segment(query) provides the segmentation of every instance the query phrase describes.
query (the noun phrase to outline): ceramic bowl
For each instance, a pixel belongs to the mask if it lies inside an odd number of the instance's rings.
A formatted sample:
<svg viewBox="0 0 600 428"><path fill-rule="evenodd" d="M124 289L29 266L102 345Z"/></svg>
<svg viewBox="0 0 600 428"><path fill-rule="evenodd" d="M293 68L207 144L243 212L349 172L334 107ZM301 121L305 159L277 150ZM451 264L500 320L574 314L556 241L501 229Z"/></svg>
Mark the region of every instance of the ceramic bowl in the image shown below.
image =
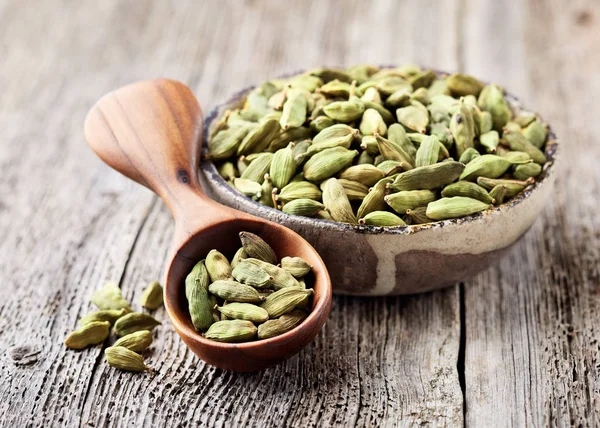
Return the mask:
<svg viewBox="0 0 600 428"><path fill-rule="evenodd" d="M544 203L550 196L554 180L554 165L558 152L556 136L550 126L545 151L548 160L536 182L520 194L503 204L470 216L425 224L386 228L367 226L353 226L335 222L285 214L278 210L260 204L227 185L212 162L204 160L199 167L204 189L215 200L239 210L276 222L294 230L314 246L326 264L331 278L334 293L341 294L373 296L410 294L424 292L444 287L468 279L486 268L505 254L510 246L516 243L531 226L544 208ZM206 140L214 120L222 115L225 110L240 106L246 93L253 88L249 88L238 93L225 103L214 108L205 120L204 136ZM507 93L506 97L515 112L528 111L513 95Z"/></svg>

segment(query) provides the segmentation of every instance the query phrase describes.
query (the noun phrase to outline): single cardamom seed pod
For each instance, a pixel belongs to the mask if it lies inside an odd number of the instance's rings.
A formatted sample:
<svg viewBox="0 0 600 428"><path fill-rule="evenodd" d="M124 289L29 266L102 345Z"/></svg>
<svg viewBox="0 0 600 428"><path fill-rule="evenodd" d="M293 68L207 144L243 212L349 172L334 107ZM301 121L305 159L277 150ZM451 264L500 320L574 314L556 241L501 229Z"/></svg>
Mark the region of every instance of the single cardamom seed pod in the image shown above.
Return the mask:
<svg viewBox="0 0 600 428"><path fill-rule="evenodd" d="M302 323L307 316L307 314L304 310L297 309L276 319L266 321L258 326L258 339L266 339L280 335L290 331Z"/></svg>
<svg viewBox="0 0 600 428"><path fill-rule="evenodd" d="M371 65L363 64L353 66L347 69L346 72L351 78L351 79L356 81L360 84L368 80L375 73L380 69Z"/></svg>
<svg viewBox="0 0 600 428"><path fill-rule="evenodd" d="M478 152L475 148L471 147L466 149L460 157L459 160L460 163L467 164L474 159L482 155Z"/></svg>
<svg viewBox="0 0 600 428"><path fill-rule="evenodd" d="M393 93L386 99L385 103L390 109L404 107L410 105L411 94L412 86L401 88Z"/></svg>
<svg viewBox="0 0 600 428"><path fill-rule="evenodd" d="M426 105L430 104L430 101L427 89L423 87L421 87L414 91L410 96L410 100L413 101L417 101L424 105Z"/></svg>
<svg viewBox="0 0 600 428"><path fill-rule="evenodd" d="M378 104L382 104L382 99L380 94L375 87L369 87L371 88L367 88L361 98L362 101L367 101L374 102Z"/></svg>
<svg viewBox="0 0 600 428"><path fill-rule="evenodd" d="M362 225L384 227L405 226L406 224L401 218L390 212L384 211L374 211L359 220L359 222Z"/></svg>
<svg viewBox="0 0 600 428"><path fill-rule="evenodd" d="M347 196L350 201L361 201L367 196L369 189L366 185L355 181L339 178L338 182L343 188ZM328 181L326 181L321 184L323 185Z"/></svg>
<svg viewBox="0 0 600 428"><path fill-rule="evenodd" d="M205 262L205 266L208 272L211 281L223 280L232 279L232 269L230 264L228 260L222 253L217 250L213 249L207 254Z"/></svg>
<svg viewBox="0 0 600 428"><path fill-rule="evenodd" d="M227 123L230 127L242 125L257 125L253 122L258 122L262 113L245 109L233 109L228 118Z"/></svg>
<svg viewBox="0 0 600 428"><path fill-rule="evenodd" d="M504 98L503 90L498 85L492 84L484 87L478 97L478 105L481 110L490 112L493 120L493 128L497 131L501 131L502 129L510 119L512 115L508 104Z"/></svg>
<svg viewBox="0 0 600 428"><path fill-rule="evenodd" d="M481 144L486 150L486 152L491 154L496 153L497 148L499 143L499 135L497 131L493 130L488 132L480 135L479 139Z"/></svg>
<svg viewBox="0 0 600 428"><path fill-rule="evenodd" d="M460 157L464 151L471 147L474 147L475 129L474 119L472 113L465 103L463 98L461 100L457 110L452 116L450 124L450 130L454 139L458 156Z"/></svg>
<svg viewBox="0 0 600 428"><path fill-rule="evenodd" d="M375 135L379 151L383 157L384 160L394 160L400 162L404 162L412 166L414 165L415 160L410 154L405 151L403 147L395 144L391 141L382 137L378 134Z"/></svg>
<svg viewBox="0 0 600 428"><path fill-rule="evenodd" d="M471 198L479 200L487 204L493 203L493 197L482 187L472 182L466 181L458 181L458 182L447 185L441 192L442 197L447 197L462 196Z"/></svg>
<svg viewBox="0 0 600 428"><path fill-rule="evenodd" d="M282 210L286 214L302 216L311 217L315 216L325 210L325 206L321 203L312 199L304 198L299 198L286 203L283 205Z"/></svg>
<svg viewBox="0 0 600 428"><path fill-rule="evenodd" d="M256 336L257 332L257 328L251 321L241 320L227 320L214 323L204 335L208 339L220 342L233 343L247 342L253 340Z"/></svg>
<svg viewBox="0 0 600 428"><path fill-rule="evenodd" d="M244 259L248 258L248 256L244 248L242 247L237 250L232 259L230 264L233 270L234 269L235 269L240 261Z"/></svg>
<svg viewBox="0 0 600 428"><path fill-rule="evenodd" d="M432 83L428 89L428 92L430 99L438 95L450 95L450 90L448 89L446 80L445 79L443 80L436 80Z"/></svg>
<svg viewBox="0 0 600 428"><path fill-rule="evenodd" d="M127 335L122 337L115 342L113 346L117 347L121 346L138 353L143 351L151 345L153 341L153 337L151 332L147 330L142 330Z"/></svg>
<svg viewBox="0 0 600 428"><path fill-rule="evenodd" d="M490 112L485 111L480 111L479 114L479 134L480 136L491 131L493 128L493 119Z"/></svg>
<svg viewBox="0 0 600 428"><path fill-rule="evenodd" d="M261 260L252 258L247 259L247 261L256 265L262 268L270 275L271 279L271 288L278 290L282 288L290 287L294 286L298 286L298 282L290 273L283 269L279 267Z"/></svg>
<svg viewBox="0 0 600 428"><path fill-rule="evenodd" d="M261 186L261 196L259 199L260 203L267 206L274 207L274 203L272 195L274 188L270 175L266 172L263 182Z"/></svg>
<svg viewBox="0 0 600 428"><path fill-rule="evenodd" d="M331 98L347 98L350 96L351 86L348 82L343 82L336 79L329 82L325 84L319 88L319 92L325 96Z"/></svg>
<svg viewBox="0 0 600 428"><path fill-rule="evenodd" d="M312 267L305 261L299 257L290 257L288 256L281 259L281 268L288 272L296 278L300 278L305 276L311 271Z"/></svg>
<svg viewBox="0 0 600 428"><path fill-rule="evenodd" d="M295 142L299 141L304 140L311 137L311 132L310 128L306 127L300 127L296 128L291 128L287 130L279 132L270 142L267 150L270 152L274 152L282 148L286 147L291 142Z"/></svg>
<svg viewBox="0 0 600 428"><path fill-rule="evenodd" d="M69 348L78 350L86 348L87 346L94 345L104 342L109 334L110 322L106 321L93 321L86 324L79 329L69 334L65 340L65 345Z"/></svg>
<svg viewBox="0 0 600 428"><path fill-rule="evenodd" d="M209 292L218 297L229 302L254 303L258 303L264 300L253 287L239 283L239 282L228 280L218 280L209 285ZM250 258L245 260L251 260Z"/></svg>
<svg viewBox="0 0 600 428"><path fill-rule="evenodd" d="M416 154L415 166L418 167L431 165L437 163L440 151L440 146L442 146L439 140L436 136L431 135L426 138L421 144Z"/></svg>
<svg viewBox="0 0 600 428"><path fill-rule="evenodd" d="M506 123L502 129L503 133L509 132L520 133L522 132L522 129L516 122L510 121Z"/></svg>
<svg viewBox="0 0 600 428"><path fill-rule="evenodd" d="M530 124L537 119L535 114L530 112L521 112L512 120L516 123L522 128L525 128Z"/></svg>
<svg viewBox="0 0 600 428"><path fill-rule="evenodd" d="M281 188L287 185L292 178L296 173L296 164L294 160L293 149L295 143L291 143L285 148L279 150L274 154L270 169L270 176L273 182L274 187Z"/></svg>
<svg viewBox="0 0 600 428"><path fill-rule="evenodd" d="M426 214L427 207L418 207L411 210L406 210L407 219L410 223L412 225L429 223L432 222L432 219L428 218Z"/></svg>
<svg viewBox="0 0 600 428"><path fill-rule="evenodd" d="M407 128L415 131L419 133L425 133L427 127L429 123L429 115L427 110L423 111L423 110L413 105L408 106L399 108L396 111L396 115L398 122L402 125Z"/></svg>
<svg viewBox="0 0 600 428"><path fill-rule="evenodd" d="M528 163L530 164L519 165L515 166L513 174L517 180L526 180L533 177L536 177L541 174L542 170L542 166L536 163Z"/></svg>
<svg viewBox="0 0 600 428"><path fill-rule="evenodd" d="M531 158L527 153L519 151L510 151L502 155L502 157L506 158L508 160L513 164L521 162L530 162Z"/></svg>
<svg viewBox="0 0 600 428"><path fill-rule="evenodd" d="M266 173L269 172L271 165L273 157L274 157L272 153L260 153L255 159L251 160L249 155L247 159L251 162L241 175L240 179L245 179L262 184Z"/></svg>
<svg viewBox="0 0 600 428"><path fill-rule="evenodd" d="M435 192L428 190L411 190L409 191L402 191L385 196L384 200L392 209L398 213L403 214L409 209L413 209L421 206L425 206L429 203L437 199Z"/></svg>
<svg viewBox="0 0 600 428"><path fill-rule="evenodd" d="M231 112L229 109L224 112L223 116L216 121L214 122L214 126L211 130L210 132L210 136L209 140L212 140L217 133L223 130L229 129L228 128L228 126L227 121Z"/></svg>
<svg viewBox="0 0 600 428"><path fill-rule="evenodd" d="M139 331L144 330L152 331L156 326L161 325L161 322L157 320L150 315L145 313L140 313L132 312L134 313L129 313L120 318L115 322L113 330L116 335L120 337Z"/></svg>
<svg viewBox="0 0 600 428"><path fill-rule="evenodd" d="M347 168L339 173L338 178L357 182L362 184L366 186L372 186L380 180L385 176L384 172L379 168L373 165L369 164L365 164L361 165L357 165L351 166Z"/></svg>
<svg viewBox="0 0 600 428"><path fill-rule="evenodd" d="M394 178L384 178L374 185L363 200L357 212L357 216L360 218L364 218L369 213L375 211L381 211L385 209L386 205L384 198L388 191L387 185L393 182Z"/></svg>
<svg viewBox="0 0 600 428"><path fill-rule="evenodd" d="M493 199L493 203L496 205L502 204L505 200L508 187L507 185L497 185L490 191L490 195Z"/></svg>
<svg viewBox="0 0 600 428"><path fill-rule="evenodd" d="M239 282L257 288L269 288L271 279L270 275L263 269L245 260L241 260L233 271L233 278Z"/></svg>
<svg viewBox="0 0 600 428"><path fill-rule="evenodd" d="M116 284L110 283L106 283L103 288L94 292L90 300L95 305L101 310L116 309L125 309L129 312L131 308L129 304L122 296L120 288Z"/></svg>
<svg viewBox="0 0 600 428"><path fill-rule="evenodd" d="M360 147L367 153L371 156L374 157L380 154L378 145L377 140L374 136L368 135L363 137L362 138Z"/></svg>
<svg viewBox="0 0 600 428"><path fill-rule="evenodd" d="M479 80L472 76L460 73L456 73L447 77L446 81L448 88L453 96L458 97L470 95L478 96L482 90L484 86Z"/></svg>
<svg viewBox="0 0 600 428"><path fill-rule="evenodd" d="M516 162L512 162L508 159L496 155L486 154L472 160L464 169L464 170L460 176L460 180L476 181L478 177L496 178L502 175L514 164L525 163L520 161Z"/></svg>
<svg viewBox="0 0 600 428"><path fill-rule="evenodd" d="M409 139L413 144L416 148L418 148L423 140L428 137L426 136L428 135L417 133L412 132L406 134Z"/></svg>
<svg viewBox="0 0 600 428"><path fill-rule="evenodd" d="M315 292L311 289L303 289L299 287L287 287L273 293L268 296L261 306L264 309L268 312L270 318L277 318L296 309L298 305L305 301L307 297L310 298Z"/></svg>
<svg viewBox="0 0 600 428"><path fill-rule="evenodd" d="M400 173L390 187L393 191L410 190L432 190L450 183L456 180L461 174L465 168L464 164L453 161L448 161L426 166L420 167Z"/></svg>
<svg viewBox="0 0 600 428"><path fill-rule="evenodd" d="M426 216L434 220L442 220L466 216L474 214L478 212L483 211L490 207L490 205L475 199L459 196L448 198L443 198L436 201L432 202L427 205Z"/></svg>
<svg viewBox="0 0 600 428"><path fill-rule="evenodd" d="M283 106L283 112L279 123L282 129L286 130L290 128L301 127L306 122L308 109L308 100L303 90L293 89L288 92L288 96Z"/></svg>
<svg viewBox="0 0 600 428"><path fill-rule="evenodd" d="M403 78L398 76L389 76L385 77L378 81L375 87L380 93L384 95L389 96L398 91L403 90L407 90L411 92L414 89L412 85Z"/></svg>
<svg viewBox="0 0 600 428"><path fill-rule="evenodd" d="M331 119L346 123L351 122L361 117L365 109L364 103L359 100L357 101L336 101L324 106L322 111Z"/></svg>
<svg viewBox="0 0 600 428"><path fill-rule="evenodd" d="M208 293L208 288L210 280L208 272L205 266L205 261L203 260L196 264L192 270L187 276L185 282L185 292L188 303L189 310L192 323L197 331L206 331L214 321L212 311L213 306Z"/></svg>
<svg viewBox="0 0 600 428"><path fill-rule="evenodd" d="M141 298L140 303L142 307L152 310L159 308L163 303L163 288L158 281L152 281L143 292Z"/></svg>
<svg viewBox="0 0 600 428"><path fill-rule="evenodd" d="M260 199L262 189L260 184L256 182L250 180L239 178L234 178L234 185L237 190L243 194L256 200Z"/></svg>
<svg viewBox="0 0 600 428"><path fill-rule="evenodd" d="M249 258L255 258L273 264L277 264L277 256L271 247L261 237L249 232L240 232L239 235L242 245L246 252Z"/></svg>
<svg viewBox="0 0 600 428"><path fill-rule="evenodd" d="M335 124L325 129L320 132L313 138L312 143L314 145L318 145L322 144L331 140L339 140L342 141L333 146L343 146L348 147L352 141L358 137L358 131L350 126L343 124Z"/></svg>
<svg viewBox="0 0 600 428"><path fill-rule="evenodd" d="M120 309L114 309L102 310L91 313L86 315L79 320L79 325L84 326L92 322L100 322L107 321L112 325L116 320L124 315L128 312L125 308Z"/></svg>
<svg viewBox="0 0 600 428"><path fill-rule="evenodd" d="M219 174L227 181L233 181L233 180L237 175L237 170L233 163L228 161L228 162L223 163L218 169Z"/></svg>
<svg viewBox="0 0 600 428"><path fill-rule="evenodd" d="M324 183L323 190L323 203L335 221L353 224L357 224L357 220L354 214L352 207L344 189L337 179L331 178Z"/></svg>
<svg viewBox="0 0 600 428"><path fill-rule="evenodd" d="M314 132L318 133L329 127L333 126L335 123L332 119L326 116L318 116L310 122L310 127Z"/></svg>
<svg viewBox="0 0 600 428"><path fill-rule="evenodd" d="M367 101L357 100L355 98L351 98L351 100L359 101L363 103L366 109L372 109L377 111L387 126L388 126L396 122L393 114L382 105L371 101Z"/></svg>
<svg viewBox="0 0 600 428"><path fill-rule="evenodd" d="M293 200L303 198L317 200L321 199L322 193L320 189L314 184L306 181L301 181L297 182L293 182L289 184L282 188L280 192L277 196L277 199L285 204Z"/></svg>
<svg viewBox="0 0 600 428"><path fill-rule="evenodd" d="M507 189L505 197L510 198L516 195L522 191L528 186L534 183L533 177L523 181L517 180L499 179L495 179L484 177L479 177L477 180L477 184L490 191L498 185L506 185Z"/></svg>
<svg viewBox="0 0 600 428"><path fill-rule="evenodd" d="M372 155L370 155L366 150L361 152L357 160L357 164L360 165L365 164L369 164L373 165L374 163L374 159Z"/></svg>
<svg viewBox="0 0 600 428"><path fill-rule="evenodd" d="M302 89L309 92L314 92L317 88L321 87L324 83L322 79L318 77L305 74L301 74L291 79L289 83L292 88L297 88Z"/></svg>
<svg viewBox="0 0 600 428"><path fill-rule="evenodd" d="M399 149L407 158L407 162L412 165L414 165L416 154L417 149L408 137L408 135L406 131L402 125L395 123L388 128L388 137L389 141Z"/></svg>
<svg viewBox="0 0 600 428"><path fill-rule="evenodd" d="M382 117L377 110L373 109L366 109L362 117L361 122L359 127L360 131L363 135L373 135L377 133L381 135L386 135L387 131L387 126L384 121Z"/></svg>
<svg viewBox="0 0 600 428"><path fill-rule="evenodd" d="M316 154L310 158L304 166L304 175L306 180L316 182L322 181L336 174L343 169L352 164L352 161L359 151L353 150L352 151L341 147L336 147L328 149Z"/></svg>
<svg viewBox="0 0 600 428"><path fill-rule="evenodd" d="M236 166L240 174L242 174L245 170L248 167L249 163L246 159L245 156L241 155L236 161ZM232 181L235 180L235 176L232 180ZM233 182L232 185L233 187Z"/></svg>
<svg viewBox="0 0 600 428"><path fill-rule="evenodd" d="M528 124L522 132L523 134L532 145L539 149L541 149L546 141L548 132L547 128L538 120L534 120Z"/></svg>
<svg viewBox="0 0 600 428"><path fill-rule="evenodd" d="M324 82L329 82L333 80L338 80L344 82L350 83L353 79L351 78L349 74L344 71L339 69L327 68L319 68L308 71L308 74L312 76L318 77Z"/></svg>
<svg viewBox="0 0 600 428"><path fill-rule="evenodd" d="M303 140L296 143L292 148L293 158L297 168L304 163L305 155L311 146L312 144L311 140Z"/></svg>
<svg viewBox="0 0 600 428"><path fill-rule="evenodd" d="M503 139L509 146L511 150L524 152L528 154L531 158L535 162L542 165L547 161L546 157L542 151L534 145L522 134L519 132L507 131L503 133Z"/></svg>
<svg viewBox="0 0 600 428"><path fill-rule="evenodd" d="M426 88L430 86L437 77L436 73L431 70L424 70L410 77L409 81L415 90L422 87Z"/></svg>
<svg viewBox="0 0 600 428"><path fill-rule="evenodd" d="M403 169L403 163L398 161L390 160L385 160L376 166L384 173L384 177L401 172Z"/></svg>
<svg viewBox="0 0 600 428"><path fill-rule="evenodd" d="M241 303L235 302L233 303L229 303L221 307L217 308L219 311L230 319L245 320L255 323L263 323L269 319L269 315L266 310L258 306L248 303Z"/></svg>
<svg viewBox="0 0 600 428"><path fill-rule="evenodd" d="M238 155L243 155L255 152L255 153L262 152L268 147L271 142L280 131L281 129L279 123L276 119L269 119L247 133L239 145L237 152Z"/></svg>
<svg viewBox="0 0 600 428"><path fill-rule="evenodd" d="M113 346L105 349L105 355L109 365L115 368L126 371L139 372L150 369L145 365L141 356L135 352L122 346Z"/></svg>
<svg viewBox="0 0 600 428"><path fill-rule="evenodd" d="M228 158L235 154L242 141L253 128L253 125L237 125L227 129L219 131L214 137L209 140L208 144L209 158L212 160L223 160Z"/></svg>

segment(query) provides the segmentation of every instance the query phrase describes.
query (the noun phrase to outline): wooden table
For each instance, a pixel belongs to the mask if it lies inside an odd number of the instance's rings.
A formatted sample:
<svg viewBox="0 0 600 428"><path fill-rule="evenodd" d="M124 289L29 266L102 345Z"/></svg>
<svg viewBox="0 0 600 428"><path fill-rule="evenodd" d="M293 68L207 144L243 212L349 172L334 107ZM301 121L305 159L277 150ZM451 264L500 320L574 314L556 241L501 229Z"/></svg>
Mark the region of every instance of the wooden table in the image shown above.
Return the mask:
<svg viewBox="0 0 600 428"><path fill-rule="evenodd" d="M67 426L388 426L421 424L459 426L598 426L600 422L600 101L600 8L594 0L514 2L510 0L371 1L119 1L1 0L0 15L0 426ZM280 366L257 374L234 374L206 366L191 353L175 333L162 308L156 316L164 321L146 358L153 371L147 374L121 373L106 366L101 345L81 352L67 351L61 343L79 317L91 310L90 294L108 279L120 283L127 298L136 304L146 283L160 276L173 228L167 209L153 194L121 177L99 161L85 143L81 127L88 108L105 92L132 81L162 76L182 80L194 90L206 110L247 85L291 71L321 65L349 65L363 62L379 64L414 62L445 70L461 70L503 85L553 124L562 145L556 189L541 218L506 258L471 281L426 295L392 298L336 297L329 322L312 345Z"/></svg>

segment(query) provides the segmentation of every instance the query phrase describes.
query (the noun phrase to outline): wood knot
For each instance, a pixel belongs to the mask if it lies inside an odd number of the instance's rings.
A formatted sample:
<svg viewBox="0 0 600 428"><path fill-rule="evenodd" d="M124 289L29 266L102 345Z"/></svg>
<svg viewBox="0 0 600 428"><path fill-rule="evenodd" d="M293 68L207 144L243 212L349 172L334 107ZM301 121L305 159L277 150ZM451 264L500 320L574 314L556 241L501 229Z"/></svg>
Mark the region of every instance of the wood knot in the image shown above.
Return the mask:
<svg viewBox="0 0 600 428"><path fill-rule="evenodd" d="M28 345L22 345L20 346L14 346L8 349L8 354L13 363L17 365L29 365L33 364L37 362L42 351L42 350L32 346Z"/></svg>
<svg viewBox="0 0 600 428"><path fill-rule="evenodd" d="M183 169L178 169L177 172L177 177L178 181L183 182L181 183L187 184L190 182L189 175L187 171Z"/></svg>

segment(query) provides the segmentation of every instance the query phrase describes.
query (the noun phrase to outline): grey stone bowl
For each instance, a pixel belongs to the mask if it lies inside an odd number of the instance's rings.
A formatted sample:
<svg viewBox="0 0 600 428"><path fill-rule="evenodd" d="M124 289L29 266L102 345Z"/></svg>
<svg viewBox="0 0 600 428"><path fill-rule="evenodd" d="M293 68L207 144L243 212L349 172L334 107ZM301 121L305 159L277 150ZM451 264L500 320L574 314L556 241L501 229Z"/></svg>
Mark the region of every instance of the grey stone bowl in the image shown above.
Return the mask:
<svg viewBox="0 0 600 428"><path fill-rule="evenodd" d="M285 214L278 210L264 206L233 189L222 179L213 163L205 160L201 162L200 177L205 190L214 200L234 208L276 222L297 232L315 247L326 264L332 281L333 292L339 294L371 296L410 294L424 292L444 287L468 279L486 268L505 254L531 226L544 208L544 203L550 196L554 180L553 168L558 152L558 144L554 133L550 127L545 150L548 160L536 182L508 202L471 216L425 224L387 228L367 226L352 226L335 222ZM227 109L240 106L246 93L253 88L248 88L236 94L228 101L214 108L205 119L204 132L204 142L208 137L212 124ZM526 110L514 96L506 94L511 107L517 112Z"/></svg>

